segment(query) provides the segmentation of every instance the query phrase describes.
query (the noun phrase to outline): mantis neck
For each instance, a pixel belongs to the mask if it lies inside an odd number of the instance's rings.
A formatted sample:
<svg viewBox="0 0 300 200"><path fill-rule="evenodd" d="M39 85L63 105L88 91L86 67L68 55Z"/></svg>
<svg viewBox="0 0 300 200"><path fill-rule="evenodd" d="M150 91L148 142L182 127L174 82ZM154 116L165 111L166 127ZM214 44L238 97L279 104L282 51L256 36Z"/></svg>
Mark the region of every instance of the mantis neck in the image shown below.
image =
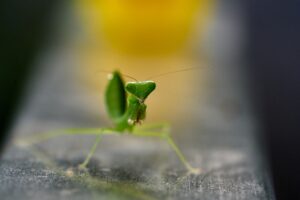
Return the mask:
<svg viewBox="0 0 300 200"><path fill-rule="evenodd" d="M127 107L126 111L122 117L117 121L115 129L122 132L126 130L130 132L132 131L134 126L138 123L142 123L140 122L145 119L146 111L146 106L143 101L142 101L133 95L129 95L127 99Z"/></svg>

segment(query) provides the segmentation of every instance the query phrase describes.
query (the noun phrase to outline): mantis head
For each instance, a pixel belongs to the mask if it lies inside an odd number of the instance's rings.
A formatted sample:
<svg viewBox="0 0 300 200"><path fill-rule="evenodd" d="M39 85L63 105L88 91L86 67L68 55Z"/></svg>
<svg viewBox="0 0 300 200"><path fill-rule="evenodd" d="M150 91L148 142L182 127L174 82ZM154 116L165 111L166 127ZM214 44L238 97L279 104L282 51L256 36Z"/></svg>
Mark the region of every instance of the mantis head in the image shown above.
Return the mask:
<svg viewBox="0 0 300 200"><path fill-rule="evenodd" d="M156 87L156 83L153 81L140 81L136 82L127 82L125 86L125 90L129 93L133 95L139 99L143 102L148 96Z"/></svg>

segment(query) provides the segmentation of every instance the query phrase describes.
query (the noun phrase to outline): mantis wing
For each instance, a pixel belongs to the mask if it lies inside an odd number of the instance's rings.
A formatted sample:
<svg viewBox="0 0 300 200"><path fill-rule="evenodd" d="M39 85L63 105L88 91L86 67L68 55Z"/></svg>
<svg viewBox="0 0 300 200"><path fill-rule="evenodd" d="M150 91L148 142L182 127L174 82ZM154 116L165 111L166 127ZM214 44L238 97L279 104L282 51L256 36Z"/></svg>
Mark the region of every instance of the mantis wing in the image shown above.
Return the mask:
<svg viewBox="0 0 300 200"><path fill-rule="evenodd" d="M105 101L106 107L108 114L113 121L116 122L120 119L126 111L126 94L124 84L124 82L119 72L118 71L114 71L110 80L107 86L105 94Z"/></svg>

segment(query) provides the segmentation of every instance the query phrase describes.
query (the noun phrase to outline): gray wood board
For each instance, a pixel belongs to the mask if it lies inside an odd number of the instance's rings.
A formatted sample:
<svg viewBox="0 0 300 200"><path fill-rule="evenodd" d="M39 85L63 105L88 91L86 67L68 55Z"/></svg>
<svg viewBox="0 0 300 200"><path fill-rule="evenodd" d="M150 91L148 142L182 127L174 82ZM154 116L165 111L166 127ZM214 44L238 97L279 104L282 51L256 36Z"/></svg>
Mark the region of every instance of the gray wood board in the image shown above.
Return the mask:
<svg viewBox="0 0 300 200"><path fill-rule="evenodd" d="M155 139L149 139L135 138L131 136L113 136L104 138L89 166L89 175L76 171L73 176L65 172L71 167L76 167L83 159L95 138L91 136L65 137L56 138L39 144L35 146L26 148L18 146L11 142L0 164L0 191L1 199L143 199L246 199L274 199L268 171L264 164L261 150L257 144L256 134L258 130L248 105L239 88L235 88L232 83L228 87L222 82L216 83L208 101L201 108L205 115L194 116L194 120L188 124L182 125L173 124L173 132L174 138L193 165L200 166L204 169L204 173L199 175L187 175L184 168L165 142ZM73 63L58 53L41 59L37 64L43 66L36 74L15 124L13 142L16 138L25 136L40 130L48 130L63 127L84 127L104 125L105 122L97 120L103 117L95 111L93 95L80 86L74 74ZM216 99L223 99L229 96L241 103L244 112L236 113L234 119L218 118L222 115L214 103ZM221 71L226 80L230 80L230 73L225 74Z"/></svg>

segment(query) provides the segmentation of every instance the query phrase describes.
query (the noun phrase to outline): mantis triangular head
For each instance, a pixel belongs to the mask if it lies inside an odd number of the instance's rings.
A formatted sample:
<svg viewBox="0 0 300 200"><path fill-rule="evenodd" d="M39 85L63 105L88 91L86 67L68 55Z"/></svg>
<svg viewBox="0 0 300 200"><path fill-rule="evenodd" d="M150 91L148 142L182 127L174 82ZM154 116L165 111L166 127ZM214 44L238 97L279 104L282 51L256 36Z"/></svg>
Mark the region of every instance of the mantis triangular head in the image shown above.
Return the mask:
<svg viewBox="0 0 300 200"><path fill-rule="evenodd" d="M155 82L151 81L141 81L137 82L130 82L126 83L125 90L129 93L133 95L143 102L148 96L156 87L156 86Z"/></svg>

